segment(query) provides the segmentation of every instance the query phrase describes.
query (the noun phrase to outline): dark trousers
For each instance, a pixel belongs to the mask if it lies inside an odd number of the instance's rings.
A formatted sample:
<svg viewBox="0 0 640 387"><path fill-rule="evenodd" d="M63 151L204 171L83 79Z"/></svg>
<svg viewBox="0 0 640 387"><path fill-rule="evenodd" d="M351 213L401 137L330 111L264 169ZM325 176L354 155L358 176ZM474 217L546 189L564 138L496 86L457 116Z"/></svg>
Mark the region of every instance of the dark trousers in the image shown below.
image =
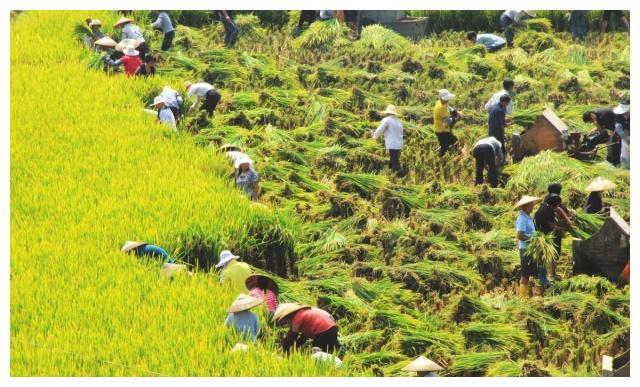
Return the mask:
<svg viewBox="0 0 640 387"><path fill-rule="evenodd" d="M400 163L400 156L401 150L399 149L388 149L389 154L390 158L389 163L389 167L397 173L399 174L403 171L402 170Z"/></svg>
<svg viewBox="0 0 640 387"><path fill-rule="evenodd" d="M224 28L225 32L224 37L224 43L226 47L231 48L236 44L237 40L238 33L239 31L237 26L232 19L223 19Z"/></svg>
<svg viewBox="0 0 640 387"><path fill-rule="evenodd" d="M574 38L580 40L584 40L587 32L587 20L586 16L587 12L586 10L575 10L570 12L569 23L569 28Z"/></svg>
<svg viewBox="0 0 640 387"><path fill-rule="evenodd" d="M506 46L506 43L502 43L502 44L495 46L492 47L487 50L490 52L495 52L500 50Z"/></svg>
<svg viewBox="0 0 640 387"><path fill-rule="evenodd" d="M180 114L179 109L174 106L171 106L169 107L173 114L176 121L177 122L178 122L180 118Z"/></svg>
<svg viewBox="0 0 640 387"><path fill-rule="evenodd" d="M175 30L172 30L172 31L165 33L163 39L161 47L161 50L165 51L169 50L172 46L172 43L175 36Z"/></svg>
<svg viewBox="0 0 640 387"><path fill-rule="evenodd" d="M144 61L146 55L149 51L150 50L148 45L146 42L142 42L137 48L137 49L139 52L139 56L142 61Z"/></svg>
<svg viewBox="0 0 640 387"><path fill-rule="evenodd" d="M444 132L442 133L436 133L440 147L438 154L440 156L442 156L448 151L449 147L457 142L457 138L450 132Z"/></svg>
<svg viewBox="0 0 640 387"><path fill-rule="evenodd" d="M298 29L302 29L304 23L306 22L309 24L313 23L316 19L316 11L314 10L302 10L299 17L298 24Z"/></svg>
<svg viewBox="0 0 640 387"><path fill-rule="evenodd" d="M328 353L337 352L340 348L340 344L338 340L338 329L336 325L328 330L317 335L313 339L313 346L321 348L324 352Z"/></svg>
<svg viewBox="0 0 640 387"><path fill-rule="evenodd" d="M488 144L482 144L474 147L473 153L476 163L476 172L475 185L484 184L484 170L486 166L488 168L489 180L491 186L495 188L498 182L497 179L498 175L494 151L492 146Z"/></svg>
<svg viewBox="0 0 640 387"><path fill-rule="evenodd" d="M620 138L616 133L609 138L608 144L607 160L608 161L615 166L618 166L620 163L620 159L621 147Z"/></svg>
<svg viewBox="0 0 640 387"><path fill-rule="evenodd" d="M221 97L220 93L215 90L212 89L207 92L206 96L201 108L202 110L206 110L209 116L211 116L221 98Z"/></svg>
<svg viewBox="0 0 640 387"><path fill-rule="evenodd" d="M500 18L500 23L502 28L504 32L505 38L509 47L510 45L511 47L514 36L514 31L512 25L514 21L506 15L502 14Z"/></svg>

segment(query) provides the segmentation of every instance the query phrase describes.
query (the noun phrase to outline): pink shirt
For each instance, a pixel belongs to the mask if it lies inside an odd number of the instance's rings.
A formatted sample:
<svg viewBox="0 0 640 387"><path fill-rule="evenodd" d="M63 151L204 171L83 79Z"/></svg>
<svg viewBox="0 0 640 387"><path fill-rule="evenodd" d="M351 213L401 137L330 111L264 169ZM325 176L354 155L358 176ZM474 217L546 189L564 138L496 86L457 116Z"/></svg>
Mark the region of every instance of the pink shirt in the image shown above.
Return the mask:
<svg viewBox="0 0 640 387"><path fill-rule="evenodd" d="M278 306L277 296L273 291L268 289L263 292L263 290L257 287L255 287L250 291L250 295L257 298L263 299L266 303L266 305L268 312L274 313Z"/></svg>
<svg viewBox="0 0 640 387"><path fill-rule="evenodd" d="M337 325L331 315L325 311L317 308L312 308L310 309L304 309L297 312L293 318L291 324L291 330L294 332L300 332L304 337L311 338L330 329Z"/></svg>

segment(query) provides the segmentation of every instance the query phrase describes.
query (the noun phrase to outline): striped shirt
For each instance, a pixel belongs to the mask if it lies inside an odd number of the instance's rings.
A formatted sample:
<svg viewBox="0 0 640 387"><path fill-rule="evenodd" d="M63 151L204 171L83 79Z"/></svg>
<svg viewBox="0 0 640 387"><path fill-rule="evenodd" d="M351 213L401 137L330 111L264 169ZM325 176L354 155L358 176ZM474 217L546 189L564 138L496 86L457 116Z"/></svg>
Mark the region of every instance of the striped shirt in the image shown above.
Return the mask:
<svg viewBox="0 0 640 387"><path fill-rule="evenodd" d="M250 295L254 297L263 299L266 304L267 312L274 313L278 306L277 296L272 290L268 289L265 291L257 287L255 287L250 291Z"/></svg>

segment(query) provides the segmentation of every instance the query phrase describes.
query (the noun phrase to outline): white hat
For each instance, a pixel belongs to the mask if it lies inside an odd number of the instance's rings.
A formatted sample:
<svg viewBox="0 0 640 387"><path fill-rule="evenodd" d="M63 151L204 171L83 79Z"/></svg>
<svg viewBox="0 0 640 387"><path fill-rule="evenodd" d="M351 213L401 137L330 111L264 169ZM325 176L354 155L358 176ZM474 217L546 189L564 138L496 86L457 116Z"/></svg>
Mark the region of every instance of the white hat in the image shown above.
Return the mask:
<svg viewBox="0 0 640 387"><path fill-rule="evenodd" d="M220 262L214 267L219 268L225 265L231 261L240 257L235 255L233 255L229 250L225 250L220 253Z"/></svg>
<svg viewBox="0 0 640 387"><path fill-rule="evenodd" d="M129 23L134 21L134 20L129 18L123 17L122 16L114 25L114 27L118 27L124 24Z"/></svg>
<svg viewBox="0 0 640 387"><path fill-rule="evenodd" d="M122 252L127 252L138 247L148 244L149 243L144 242L134 241L127 241L123 246L121 249Z"/></svg>
<svg viewBox="0 0 640 387"><path fill-rule="evenodd" d="M89 23L89 27L96 26L100 26L102 25L100 20L98 19L92 19Z"/></svg>
<svg viewBox="0 0 640 387"><path fill-rule="evenodd" d="M171 86L166 85L166 86L163 87L162 92L162 93L166 93L174 91Z"/></svg>
<svg viewBox="0 0 640 387"><path fill-rule="evenodd" d="M385 111L382 111L381 114L386 115L393 115L398 116L398 113L395 106L391 104L386 107Z"/></svg>
<svg viewBox="0 0 640 387"><path fill-rule="evenodd" d="M589 184L585 190L588 192L596 192L605 191L610 189L615 188L616 185L612 182L608 180L601 177L597 177L594 181Z"/></svg>
<svg viewBox="0 0 640 387"><path fill-rule="evenodd" d="M444 101L450 101L454 99L455 97L455 95L450 93L447 89L443 89L439 90L439 98Z"/></svg>
<svg viewBox="0 0 640 387"><path fill-rule="evenodd" d="M235 313L248 310L263 303L262 299L251 296L250 295L240 294L234 301L231 305L228 310L229 313Z"/></svg>
<svg viewBox="0 0 640 387"><path fill-rule="evenodd" d="M170 279L174 277L176 275L187 271L187 266L182 264L166 263L165 262L161 268L161 276L166 279Z"/></svg>
<svg viewBox="0 0 640 387"><path fill-rule="evenodd" d="M167 101L164 97L160 96L156 96L154 99L154 102L149 106L157 106L161 104L166 104L167 102Z"/></svg>
<svg viewBox="0 0 640 387"><path fill-rule="evenodd" d="M532 196L524 195L514 207L516 210L527 204L532 203L534 203L541 200L540 198Z"/></svg>
<svg viewBox="0 0 640 387"><path fill-rule="evenodd" d="M630 105L628 101L623 101L625 102L622 102L615 108L613 110L614 113L619 115L627 113L630 109Z"/></svg>
<svg viewBox="0 0 640 387"><path fill-rule="evenodd" d="M99 46L115 48L117 44L113 39L107 36L104 37L99 39L94 42L94 45L98 45Z"/></svg>
<svg viewBox="0 0 640 387"><path fill-rule="evenodd" d="M249 157L245 155L245 156L240 157L234 161L234 168L239 168L242 164L246 164L247 163L251 165L253 165L254 162Z"/></svg>
<svg viewBox="0 0 640 387"><path fill-rule="evenodd" d="M144 39L124 39L119 42L118 43L115 48L119 51L124 51L130 45L136 48L143 42L144 42Z"/></svg>
<svg viewBox="0 0 640 387"><path fill-rule="evenodd" d="M291 314L299 310L304 309L309 309L312 307L298 303L283 303L279 304L276 310L273 315L272 320L275 321L279 321Z"/></svg>
<svg viewBox="0 0 640 387"><path fill-rule="evenodd" d="M232 349L231 352L247 352L249 347L248 346L248 345L241 343L236 343Z"/></svg>
<svg viewBox="0 0 640 387"><path fill-rule="evenodd" d="M428 372L439 371L444 369L436 363L429 359L423 356L419 356L419 357L409 364L402 369L403 371L424 372Z"/></svg>
<svg viewBox="0 0 640 387"><path fill-rule="evenodd" d="M533 18L537 17L536 16L536 12L535 11L527 10L523 10L524 13Z"/></svg>
<svg viewBox="0 0 640 387"><path fill-rule="evenodd" d="M137 51L133 45L129 45L123 52L126 56L137 56L139 55L139 51Z"/></svg>

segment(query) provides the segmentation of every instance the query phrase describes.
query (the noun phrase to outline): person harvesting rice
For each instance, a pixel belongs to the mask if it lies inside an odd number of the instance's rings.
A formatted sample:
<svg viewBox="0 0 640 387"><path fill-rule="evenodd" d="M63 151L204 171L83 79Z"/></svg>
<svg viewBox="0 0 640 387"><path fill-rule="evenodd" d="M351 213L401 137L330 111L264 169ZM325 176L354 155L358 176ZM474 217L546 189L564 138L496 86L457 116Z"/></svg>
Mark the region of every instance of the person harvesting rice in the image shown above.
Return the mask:
<svg viewBox="0 0 640 387"><path fill-rule="evenodd" d="M512 98L507 94L502 94L499 99L499 103L490 107L488 118L488 135L497 139L500 143L503 152L505 152L505 141L504 136L506 124L506 109Z"/></svg>
<svg viewBox="0 0 640 387"><path fill-rule="evenodd" d="M137 68L135 72L135 76L142 76L146 77L150 75L154 76L156 72L156 57L151 54L146 55L142 64Z"/></svg>
<svg viewBox="0 0 640 387"><path fill-rule="evenodd" d="M626 169L630 169L630 102L626 100L620 103L613 111L616 115L615 133L620 139L620 154L619 159L621 168Z"/></svg>
<svg viewBox="0 0 640 387"><path fill-rule="evenodd" d="M124 56L121 58L116 60L112 60L109 56L105 55L102 59L108 66L117 67L123 65L127 76L134 76L138 68L142 63L139 56L139 51L136 50L133 45L129 45L124 51Z"/></svg>
<svg viewBox="0 0 640 387"><path fill-rule="evenodd" d="M138 257L144 256L152 258L159 258L163 261L170 263L174 263L174 261L166 251L162 248L158 246L144 242L134 241L127 241L120 250L124 253L132 252Z"/></svg>
<svg viewBox="0 0 640 387"><path fill-rule="evenodd" d="M480 44L486 47L489 52L494 52L498 51L506 46L506 40L499 36L489 33L479 34L475 31L469 31L467 34L467 39L472 42L476 44Z"/></svg>
<svg viewBox="0 0 640 387"><path fill-rule="evenodd" d="M557 228L556 223L556 212L562 202L561 198L559 195L552 193L547 196L542 204L535 213L534 217L536 229L542 233L548 235L556 232ZM538 274L541 282L546 289L550 284L547 278L547 273L546 268L540 264ZM555 277L555 272L556 262L551 262L550 265L552 276ZM554 242L554 246L559 256L559 250Z"/></svg>
<svg viewBox="0 0 640 387"><path fill-rule="evenodd" d="M247 263L237 261L240 257L231 253L229 250L225 250L220 253L220 262L214 267L221 269L220 278L220 282L229 286L234 290L240 292L245 291L245 282L252 272L251 268Z"/></svg>
<svg viewBox="0 0 640 387"><path fill-rule="evenodd" d="M601 177L597 177L585 190L590 193L587 198L587 202L585 206L586 213L593 214L603 211L602 192L606 191L615 187L615 184L608 180Z"/></svg>
<svg viewBox="0 0 640 387"><path fill-rule="evenodd" d="M540 200L536 197L524 195L516 205L515 209L520 211L515 223L520 259L521 270L519 295L524 298L528 297L529 291L529 277L537 274L537 267L535 262L532 257L525 253L527 246L527 240L529 240L535 231L535 225L530 215L533 210L534 204Z"/></svg>
<svg viewBox="0 0 640 387"><path fill-rule="evenodd" d="M455 95L451 93L446 89L441 89L438 94L439 96L434 108L434 131L438 139L440 147L438 152L438 156L441 157L448 151L449 147L457 142L457 138L452 134L452 129L456 121L462 118L462 114L449 106L449 102L455 98Z"/></svg>
<svg viewBox="0 0 640 387"><path fill-rule="evenodd" d="M513 26L519 24L527 18L536 16L536 13L532 11L522 10L506 10L500 17L500 24L504 32L508 48L512 46L514 35L514 30Z"/></svg>
<svg viewBox="0 0 640 387"><path fill-rule="evenodd" d="M260 193L259 176L252 168L253 162L248 156L242 156L235 160L234 161L234 168L235 166L234 178L236 186L242 190L252 201L258 201Z"/></svg>
<svg viewBox="0 0 640 387"><path fill-rule="evenodd" d="M278 285L274 280L267 276L259 274L253 274L246 279L245 284L250 293L250 295L264 301L270 317L277 310L278 304L277 298L278 292Z"/></svg>
<svg viewBox="0 0 640 387"><path fill-rule="evenodd" d="M560 257L563 236L565 231L573 227L573 212L563 204L561 199L561 202L555 209L556 222L554 234L554 244L558 253ZM554 194L560 196L562 188L561 183L552 183L547 186L548 194L545 199L545 203L549 197ZM558 279L556 273L556 265L555 262L551 265L551 276L556 279Z"/></svg>
<svg viewBox="0 0 640 387"><path fill-rule="evenodd" d="M183 103L183 99L181 95L176 91L169 86L164 86L159 96L163 97L165 99L166 103L173 113L175 119L179 122L180 116L180 110Z"/></svg>
<svg viewBox="0 0 640 387"><path fill-rule="evenodd" d="M167 104L167 102L162 96L158 96L154 98L154 102L150 106L158 109L158 113L157 116L160 122L170 127L177 131L175 118L171 109Z"/></svg>
<svg viewBox="0 0 640 387"><path fill-rule="evenodd" d="M273 321L280 324L290 324L290 328L282 344L283 349L288 352L295 343L299 348L308 338L313 340L313 347L318 347L323 351L329 353L334 352L340 349L340 344L338 340L338 329L334 319L331 315L324 310L297 303L285 303L279 305L273 316Z"/></svg>
<svg viewBox="0 0 640 387"><path fill-rule="evenodd" d="M225 321L225 325L231 327L245 339L251 341L255 341L260 333L260 328L259 317L254 313L250 309L261 304L263 300L250 296L251 295L240 294L228 309L228 315Z"/></svg>
<svg viewBox="0 0 640 387"><path fill-rule="evenodd" d="M143 59L149 50L149 48L145 40L142 32L140 28L135 24L133 19L123 17L114 24L114 28L122 28L121 40L129 39L137 41L139 43L138 48L141 59Z"/></svg>
<svg viewBox="0 0 640 387"><path fill-rule="evenodd" d="M398 118L398 114L394 105L388 105L386 109L381 114L385 116L382 120L379 127L375 131L372 136L375 140L381 135L383 135L385 140L385 147L389 153L389 166L399 177L402 173L402 168L400 164L400 154L403 147L403 127Z"/></svg>
<svg viewBox="0 0 640 387"><path fill-rule="evenodd" d="M155 29L160 29L163 33L163 40L161 46L161 50L166 51L172 47L172 43L175 36L175 31L170 18L167 11L159 11L158 17L155 22L151 24L151 27Z"/></svg>
<svg viewBox="0 0 640 387"><path fill-rule="evenodd" d="M495 188L498 184L498 166L504 164L504 154L502 150L502 146L498 140L494 137L488 137L480 140L473 146L473 153L476 163L475 185L479 185L484 183L484 170L486 166L488 169L489 180L491 187Z"/></svg>
<svg viewBox="0 0 640 387"><path fill-rule="evenodd" d="M213 86L205 82L193 84L187 80L184 84L185 92L187 92L187 97L195 96L196 100L189 109L189 112L194 111L200 101L203 100L201 107L201 110L207 111L209 118L215 109L221 98L220 93L216 91Z"/></svg>

